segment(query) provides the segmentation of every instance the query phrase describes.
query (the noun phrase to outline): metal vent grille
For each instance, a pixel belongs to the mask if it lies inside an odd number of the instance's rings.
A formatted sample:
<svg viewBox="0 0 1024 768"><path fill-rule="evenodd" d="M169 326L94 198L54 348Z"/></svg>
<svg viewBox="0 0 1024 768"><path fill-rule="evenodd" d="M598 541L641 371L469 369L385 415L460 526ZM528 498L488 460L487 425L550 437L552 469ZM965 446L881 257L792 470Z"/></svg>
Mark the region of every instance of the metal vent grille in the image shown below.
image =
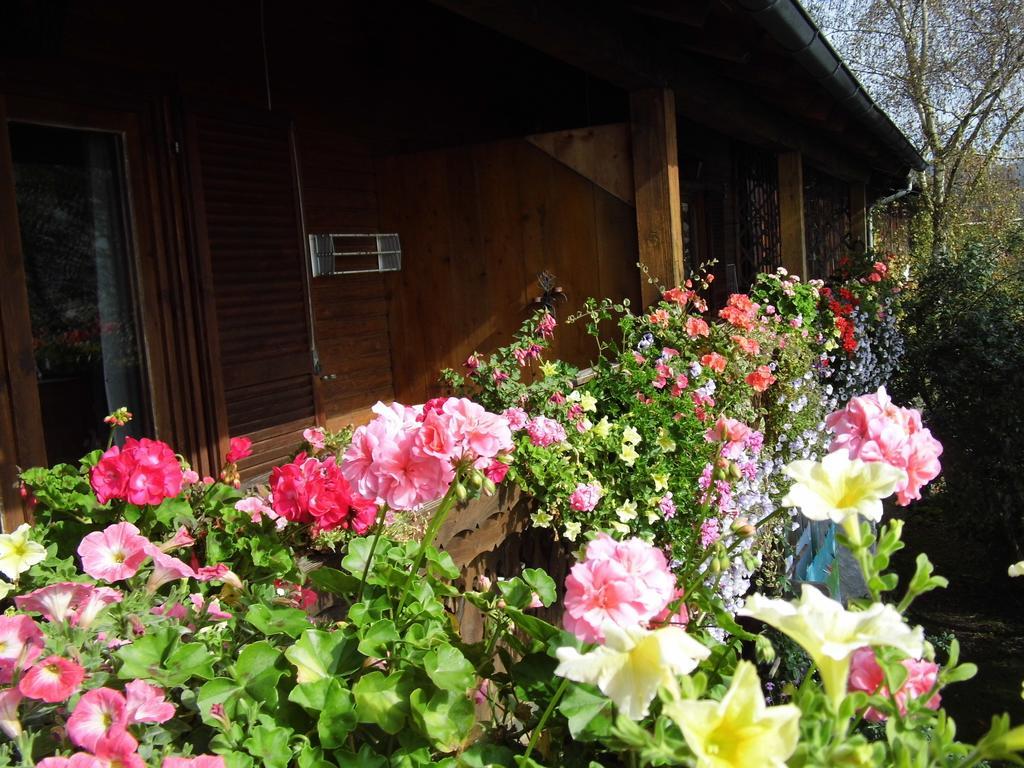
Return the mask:
<svg viewBox="0 0 1024 768"><path fill-rule="evenodd" d="M353 234L317 233L308 235L313 277L350 274L397 271L401 270L401 249L399 235L394 233Z"/></svg>

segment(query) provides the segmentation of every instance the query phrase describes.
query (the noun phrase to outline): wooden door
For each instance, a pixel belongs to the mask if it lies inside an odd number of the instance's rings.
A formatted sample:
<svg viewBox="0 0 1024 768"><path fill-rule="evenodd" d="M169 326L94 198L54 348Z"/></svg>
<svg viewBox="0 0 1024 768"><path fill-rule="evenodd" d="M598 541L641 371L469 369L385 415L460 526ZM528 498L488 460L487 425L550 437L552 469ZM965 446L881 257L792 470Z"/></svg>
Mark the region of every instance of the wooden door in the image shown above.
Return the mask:
<svg viewBox="0 0 1024 768"><path fill-rule="evenodd" d="M165 369L157 317L141 309L156 294L152 264L157 251L146 183L138 114L16 97L0 98L0 269L5 277L0 281L0 374L0 474L6 526L20 520L17 480L18 467L76 461L82 454L105 445L109 434L102 417L122 405L134 412L135 420L118 435L158 435L168 427L161 404L166 402L163 379L153 373Z"/></svg>

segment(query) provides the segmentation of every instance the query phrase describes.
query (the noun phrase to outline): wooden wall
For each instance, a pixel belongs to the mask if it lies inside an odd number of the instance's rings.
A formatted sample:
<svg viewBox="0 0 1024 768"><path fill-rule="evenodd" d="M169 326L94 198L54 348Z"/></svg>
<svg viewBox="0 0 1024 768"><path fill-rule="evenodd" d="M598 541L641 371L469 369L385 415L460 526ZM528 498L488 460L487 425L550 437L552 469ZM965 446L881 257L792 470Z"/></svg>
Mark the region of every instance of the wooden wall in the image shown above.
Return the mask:
<svg viewBox="0 0 1024 768"><path fill-rule="evenodd" d="M366 419L373 402L393 399L387 288L382 274L365 274L313 278L311 288L315 340L320 362L318 385L320 393L321 421L331 430ZM306 233L371 233L379 231L379 216L374 165L368 145L311 116L299 115L296 119L296 132L300 162Z"/></svg>
<svg viewBox="0 0 1024 768"><path fill-rule="evenodd" d="M587 296L639 300L635 214L632 208L525 141L516 140L384 158L378 165L378 192L382 230L399 232L403 249L403 271L389 275L391 341L395 397L413 403L441 392L436 373L446 366L457 367L475 350L486 353L507 343L531 310L531 300L540 294L536 275L544 270L554 273L569 299L557 308L560 321L581 308ZM595 348L579 323L558 329L553 355L583 365L590 361Z"/></svg>

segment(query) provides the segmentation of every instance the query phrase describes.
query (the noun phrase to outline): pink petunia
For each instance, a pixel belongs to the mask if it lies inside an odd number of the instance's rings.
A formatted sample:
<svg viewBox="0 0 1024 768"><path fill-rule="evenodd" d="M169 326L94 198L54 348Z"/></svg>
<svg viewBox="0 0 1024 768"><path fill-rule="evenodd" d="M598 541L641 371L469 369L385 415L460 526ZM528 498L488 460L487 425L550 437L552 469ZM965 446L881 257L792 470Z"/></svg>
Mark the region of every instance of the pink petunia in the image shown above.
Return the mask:
<svg viewBox="0 0 1024 768"><path fill-rule="evenodd" d="M68 737L75 745L93 752L101 739L108 739L124 729L128 723L126 712L126 699L122 693L111 688L104 687L88 691L80 698L66 725Z"/></svg>
<svg viewBox="0 0 1024 768"><path fill-rule="evenodd" d="M165 701L165 695L163 689L146 683L140 680L133 680L126 685L126 701L125 716L129 724L145 722L154 723L163 723L175 716L175 707L172 703Z"/></svg>
<svg viewBox="0 0 1024 768"><path fill-rule="evenodd" d="M243 585L241 579L232 571L225 564L221 563L213 566L204 566L196 570L196 578L200 581L206 582L213 581L218 581L229 585L237 589L241 589Z"/></svg>
<svg viewBox="0 0 1024 768"><path fill-rule="evenodd" d="M149 545L148 550L153 562L153 570L146 584L146 591L150 594L154 594L162 586L167 583L183 579L194 578L197 574L191 567L179 559L164 553L155 547Z"/></svg>
<svg viewBox="0 0 1024 768"><path fill-rule="evenodd" d="M9 739L15 740L23 731L18 712L23 696L17 688L0 689L0 732L4 733Z"/></svg>
<svg viewBox="0 0 1024 768"><path fill-rule="evenodd" d="M78 605L87 598L92 587L86 584L69 582L60 582L45 586L30 593L15 598L16 605L21 610L41 613L49 622L62 623L69 619Z"/></svg>
<svg viewBox="0 0 1024 768"><path fill-rule="evenodd" d="M167 553L179 548L184 548L191 547L195 544L195 540L184 526L180 526L173 536L159 545L160 551Z"/></svg>
<svg viewBox="0 0 1024 768"><path fill-rule="evenodd" d="M205 614L209 619L218 620L226 620L232 618L232 614L222 610L219 599L215 598L208 598L203 595L198 593L193 593L189 597L194 609L197 614Z"/></svg>
<svg viewBox="0 0 1024 768"><path fill-rule="evenodd" d="M105 530L92 532L84 537L78 548L78 553L81 558L83 570L90 576L101 581L113 582L133 577L147 556L147 548L151 544L140 532L137 527L126 521L108 526Z"/></svg>
<svg viewBox="0 0 1024 768"><path fill-rule="evenodd" d="M225 762L223 756L199 755L191 758L179 757L165 757L161 768L225 768Z"/></svg>
<svg viewBox="0 0 1024 768"><path fill-rule="evenodd" d="M72 624L81 628L88 628L106 606L116 603L120 603L123 599L123 594L116 589L105 587L93 587L80 603L70 618Z"/></svg>
<svg viewBox="0 0 1024 768"><path fill-rule="evenodd" d="M16 667L30 664L41 655L45 640L41 629L31 617L24 615L0 615L0 683L10 683Z"/></svg>
<svg viewBox="0 0 1024 768"><path fill-rule="evenodd" d="M141 756L137 754L138 742L122 727L113 728L105 735L99 738L92 750L95 756L105 768L147 768Z"/></svg>
<svg viewBox="0 0 1024 768"><path fill-rule="evenodd" d="M79 688L85 677L85 670L76 662L54 655L39 661L21 677L17 688L25 697L51 703L64 702Z"/></svg>

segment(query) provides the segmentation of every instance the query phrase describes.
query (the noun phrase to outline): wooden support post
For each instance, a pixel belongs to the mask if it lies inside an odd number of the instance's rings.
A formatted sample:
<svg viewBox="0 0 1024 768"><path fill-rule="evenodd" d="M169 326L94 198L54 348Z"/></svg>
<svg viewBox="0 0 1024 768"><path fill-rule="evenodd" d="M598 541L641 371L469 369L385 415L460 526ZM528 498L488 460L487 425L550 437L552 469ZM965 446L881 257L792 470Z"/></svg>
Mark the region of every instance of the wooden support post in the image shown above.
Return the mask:
<svg viewBox="0 0 1024 768"><path fill-rule="evenodd" d="M806 256L802 158L798 151L781 153L778 157L779 201L782 266L790 273L806 279L808 272Z"/></svg>
<svg viewBox="0 0 1024 768"><path fill-rule="evenodd" d="M673 90L666 88L657 88L633 92L630 98L632 147L637 227L640 262L656 281L670 287L681 284L684 278L682 219L678 165L675 102ZM644 307L657 301L660 295L657 284L650 284L646 276L641 275L641 290Z"/></svg>
<svg viewBox="0 0 1024 768"><path fill-rule="evenodd" d="M855 244L862 244L864 249L869 248L868 212L866 194L866 185L862 182L851 182L850 187L850 231Z"/></svg>

